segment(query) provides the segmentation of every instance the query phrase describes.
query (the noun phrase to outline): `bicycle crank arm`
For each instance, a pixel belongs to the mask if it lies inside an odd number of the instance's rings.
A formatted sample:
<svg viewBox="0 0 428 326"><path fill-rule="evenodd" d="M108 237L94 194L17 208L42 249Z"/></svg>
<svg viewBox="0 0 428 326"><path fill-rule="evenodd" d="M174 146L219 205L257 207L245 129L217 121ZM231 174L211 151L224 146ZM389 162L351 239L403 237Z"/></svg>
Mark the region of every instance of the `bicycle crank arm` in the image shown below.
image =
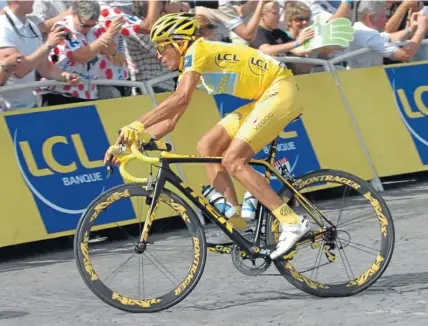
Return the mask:
<svg viewBox="0 0 428 326"><path fill-rule="evenodd" d="M242 258L247 259L253 259L261 257L264 258L269 258L269 256L272 251L271 249L265 248L255 247L251 247L252 253L250 254L243 250L240 250L240 254ZM234 245L212 245L208 244L208 248L210 252L222 254L231 254L233 249L232 246Z"/></svg>

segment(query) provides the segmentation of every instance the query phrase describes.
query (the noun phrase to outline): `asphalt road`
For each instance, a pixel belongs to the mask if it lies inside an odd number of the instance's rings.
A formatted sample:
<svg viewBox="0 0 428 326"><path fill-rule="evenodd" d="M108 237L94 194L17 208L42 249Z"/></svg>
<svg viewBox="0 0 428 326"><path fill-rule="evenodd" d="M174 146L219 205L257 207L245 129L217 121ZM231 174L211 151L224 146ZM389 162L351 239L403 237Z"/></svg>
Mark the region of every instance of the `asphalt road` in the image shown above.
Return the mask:
<svg viewBox="0 0 428 326"><path fill-rule="evenodd" d="M383 193L395 219L396 243L393 259L387 271L376 284L364 292L352 297L335 299L322 299L311 296L295 289L281 277L248 277L238 272L233 266L229 256L209 253L204 275L194 291L178 305L166 311L153 314L130 314L112 308L101 301L86 287L77 270L71 249L47 253L34 252L19 258L0 261L0 280L1 288L0 311L0 325L116 325L173 325L177 326L208 325L328 325L400 325L413 326L428 325L428 249L426 237L428 218L428 182L410 182L394 186ZM269 272L276 272L272 266Z"/></svg>

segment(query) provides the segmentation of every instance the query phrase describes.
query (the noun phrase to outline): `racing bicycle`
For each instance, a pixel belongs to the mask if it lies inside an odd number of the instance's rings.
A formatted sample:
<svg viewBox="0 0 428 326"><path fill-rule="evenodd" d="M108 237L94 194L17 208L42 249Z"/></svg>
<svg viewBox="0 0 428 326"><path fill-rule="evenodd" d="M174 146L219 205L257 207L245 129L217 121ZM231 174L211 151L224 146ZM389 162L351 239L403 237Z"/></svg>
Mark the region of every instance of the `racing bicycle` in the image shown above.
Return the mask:
<svg viewBox="0 0 428 326"><path fill-rule="evenodd" d="M329 169L321 169L296 177L286 168L274 169L278 141L276 138L269 146L267 159L251 159L250 164L269 181L275 179L283 185L278 194L292 205L296 213L306 215L312 224L311 230L287 253L273 261L268 257L276 245L281 230L278 222L267 208L258 202L253 234L241 233L210 203L181 179L174 170L174 164L221 163L222 157L205 157L173 154L171 144L153 140L142 147L133 144L120 152L122 159L119 171L127 183L112 188L102 193L90 204L81 217L77 227L74 242L74 253L78 269L83 280L93 293L110 306L129 312L139 313L156 312L172 307L188 296L198 283L204 270L208 250L230 256L235 267L244 275L258 277L275 275L283 277L295 287L314 296L325 297L342 297L354 295L372 286L386 270L393 253L395 237L393 219L385 201L369 183L350 173ZM201 214L229 236L233 244L229 246L207 246L204 228L194 207L200 210ZM134 160L143 161L151 171L146 178L134 177L128 170L128 163ZM123 236L119 238L101 236L109 228L122 230ZM148 152L160 151L160 157L148 156ZM276 267L277 273L266 273L272 264ZM181 223L179 228L171 220ZM255 286L263 286L261 281Z"/></svg>

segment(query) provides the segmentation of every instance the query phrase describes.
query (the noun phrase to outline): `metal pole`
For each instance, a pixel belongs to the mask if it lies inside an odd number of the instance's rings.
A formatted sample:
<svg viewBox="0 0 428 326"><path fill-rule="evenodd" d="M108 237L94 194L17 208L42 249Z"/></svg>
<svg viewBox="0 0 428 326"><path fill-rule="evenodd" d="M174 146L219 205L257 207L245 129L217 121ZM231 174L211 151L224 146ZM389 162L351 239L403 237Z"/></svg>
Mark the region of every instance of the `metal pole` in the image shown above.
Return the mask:
<svg viewBox="0 0 428 326"><path fill-rule="evenodd" d="M384 190L382 183L378 175L374 164L369 153L367 148L365 144L357 123L350 107L350 105L344 93L334 65L329 60L328 63L330 66L330 70L333 75L335 82L337 88L339 92L344 106L352 123L355 132L357 136L359 142L366 158L369 166L374 177L370 182L374 188L378 191L383 192Z"/></svg>

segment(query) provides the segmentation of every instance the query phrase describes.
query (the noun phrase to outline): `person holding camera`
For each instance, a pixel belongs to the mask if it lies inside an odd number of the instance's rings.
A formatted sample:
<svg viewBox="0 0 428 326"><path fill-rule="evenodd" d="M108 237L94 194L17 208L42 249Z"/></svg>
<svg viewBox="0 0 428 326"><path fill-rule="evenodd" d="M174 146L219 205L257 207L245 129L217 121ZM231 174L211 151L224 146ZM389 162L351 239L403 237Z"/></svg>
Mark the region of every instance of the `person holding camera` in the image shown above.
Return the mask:
<svg viewBox="0 0 428 326"><path fill-rule="evenodd" d="M73 2L72 10L72 14L55 24L56 28L61 28L65 34L65 40L53 49L50 56L50 60L60 69L65 72L79 76L83 83L76 86L72 86L68 85L51 87L48 93L43 95L43 106L48 106L79 102L91 100L95 100L99 98L96 85L89 82L98 78L99 60L100 53L110 55L113 61L116 60L117 53L113 44L116 36L124 23L123 17L119 16L110 22L101 35L97 34L99 30L100 6L97 2L91 1L77 0Z"/></svg>
<svg viewBox="0 0 428 326"><path fill-rule="evenodd" d="M195 12L196 14L204 16L214 25L220 24L224 25L229 32L229 39L232 32L236 34L235 40L241 39L243 40L239 42L243 44L251 43L255 38L257 29L261 18L263 7L266 1L262 0L254 0L244 1L242 5L237 7L234 3L234 1L228 0L223 0L219 1L212 1L217 4L218 8L216 9L206 1L196 1ZM245 23L242 17L250 17L247 23Z"/></svg>
<svg viewBox="0 0 428 326"><path fill-rule="evenodd" d="M17 70L23 58L22 54L18 52L17 52L3 58L3 60L0 60L0 86L2 86L5 84L12 73Z"/></svg>
<svg viewBox="0 0 428 326"><path fill-rule="evenodd" d="M19 66L12 72L6 84L7 85L21 84L36 81L35 71L37 70L41 75L49 79L54 79L67 82L73 85L79 83L79 78L69 73L62 71L48 62L48 53L63 40L65 33L60 28L55 28L50 32L46 42L43 43L40 33L36 25L28 20L26 16L32 12L33 1L8 1L8 5L5 9L5 13L0 16L0 61L21 52L22 56ZM24 89L20 90L7 92L2 95L7 104L9 110L35 107L36 100L32 89Z"/></svg>

